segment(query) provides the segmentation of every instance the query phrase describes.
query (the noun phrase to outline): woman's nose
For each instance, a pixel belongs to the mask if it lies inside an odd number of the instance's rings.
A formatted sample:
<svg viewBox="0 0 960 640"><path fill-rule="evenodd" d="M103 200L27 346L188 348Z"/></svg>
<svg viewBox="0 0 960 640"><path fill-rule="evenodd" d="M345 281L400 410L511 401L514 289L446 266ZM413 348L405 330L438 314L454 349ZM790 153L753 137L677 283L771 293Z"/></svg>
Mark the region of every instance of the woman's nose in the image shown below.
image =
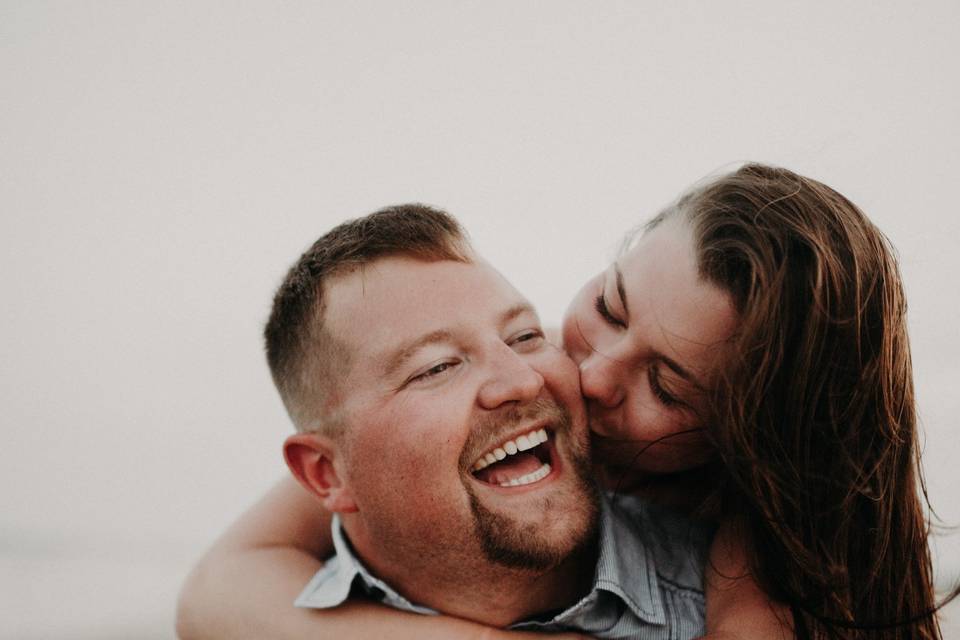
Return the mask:
<svg viewBox="0 0 960 640"><path fill-rule="evenodd" d="M580 371L581 389L584 396L595 401L605 408L613 408L619 405L624 399L623 387L621 381L621 364L615 360L600 353L594 352L579 364Z"/></svg>

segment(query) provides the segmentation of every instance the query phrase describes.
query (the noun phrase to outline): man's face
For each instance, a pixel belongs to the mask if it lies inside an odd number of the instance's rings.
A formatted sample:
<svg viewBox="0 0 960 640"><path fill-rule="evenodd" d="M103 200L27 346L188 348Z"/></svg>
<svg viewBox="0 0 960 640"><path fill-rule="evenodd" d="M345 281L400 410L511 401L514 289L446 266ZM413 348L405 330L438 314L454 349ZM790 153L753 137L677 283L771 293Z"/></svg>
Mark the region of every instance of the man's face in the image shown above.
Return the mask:
<svg viewBox="0 0 960 640"><path fill-rule="evenodd" d="M395 256L330 280L325 290L327 327L351 355L340 389L345 397L341 407L346 426L341 446L343 480L360 511L349 522L355 543L366 536L383 557L411 565L446 563L466 569L481 560L519 568L543 569L555 564L587 541L596 520L596 496L588 475L588 438L576 367L562 352L545 342L535 310L497 271L485 263L425 262Z"/></svg>

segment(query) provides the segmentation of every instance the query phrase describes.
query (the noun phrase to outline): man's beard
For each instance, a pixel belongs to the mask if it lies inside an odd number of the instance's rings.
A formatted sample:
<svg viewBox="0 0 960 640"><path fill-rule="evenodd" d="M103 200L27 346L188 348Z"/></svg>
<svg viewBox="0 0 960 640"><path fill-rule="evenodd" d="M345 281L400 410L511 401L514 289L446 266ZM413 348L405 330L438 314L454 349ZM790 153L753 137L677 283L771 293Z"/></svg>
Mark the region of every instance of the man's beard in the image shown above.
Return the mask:
<svg viewBox="0 0 960 640"><path fill-rule="evenodd" d="M592 476L592 468L587 440L576 442L572 436L572 421L568 411L555 403L538 400L528 407L511 409L517 416L499 416L499 428L503 430L503 421L519 423L546 418L555 426L555 437L566 440L569 456L567 471L576 477L582 500L574 508L583 510L581 517L585 525L571 531L570 539L552 544L546 540L536 523L519 523L507 516L496 513L484 506L466 481L464 485L468 493L476 534L486 558L490 561L510 568L540 571L555 567L568 557L593 543L596 533L599 508L599 493ZM543 499L542 513L551 514L557 506L554 498L548 497ZM492 420L477 429L479 433L493 429ZM560 517L568 517L570 513L563 513ZM569 510L569 505L563 508Z"/></svg>

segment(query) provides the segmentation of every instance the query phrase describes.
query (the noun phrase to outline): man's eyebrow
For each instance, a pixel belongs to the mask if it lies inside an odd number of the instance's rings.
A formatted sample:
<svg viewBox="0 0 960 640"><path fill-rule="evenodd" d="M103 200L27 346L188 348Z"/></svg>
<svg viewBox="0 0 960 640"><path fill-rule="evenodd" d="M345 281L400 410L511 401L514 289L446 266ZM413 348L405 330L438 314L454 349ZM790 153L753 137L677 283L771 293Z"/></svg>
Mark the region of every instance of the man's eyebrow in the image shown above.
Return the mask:
<svg viewBox="0 0 960 640"><path fill-rule="evenodd" d="M418 351L422 348L431 344L453 341L453 334L449 330L441 329L426 334L406 344L400 346L385 359L386 363L384 370L384 375L388 377L393 375L398 369Z"/></svg>
<svg viewBox="0 0 960 640"><path fill-rule="evenodd" d="M508 323L524 313L529 313L535 316L537 315L535 310L531 304L527 302L521 302L511 307L502 314L501 321L504 325Z"/></svg>
<svg viewBox="0 0 960 640"><path fill-rule="evenodd" d="M629 309L626 296L622 272L617 264L614 262L614 268L616 283L616 288L622 305L624 309L625 313L629 314Z"/></svg>
<svg viewBox="0 0 960 640"><path fill-rule="evenodd" d="M448 329L439 329L423 335L406 344L402 345L385 358L384 376L389 377L396 373L415 353L424 347L433 344L453 341L455 335ZM500 318L501 323L505 325L524 313L529 313L536 315L535 309L527 301L515 305L504 311Z"/></svg>

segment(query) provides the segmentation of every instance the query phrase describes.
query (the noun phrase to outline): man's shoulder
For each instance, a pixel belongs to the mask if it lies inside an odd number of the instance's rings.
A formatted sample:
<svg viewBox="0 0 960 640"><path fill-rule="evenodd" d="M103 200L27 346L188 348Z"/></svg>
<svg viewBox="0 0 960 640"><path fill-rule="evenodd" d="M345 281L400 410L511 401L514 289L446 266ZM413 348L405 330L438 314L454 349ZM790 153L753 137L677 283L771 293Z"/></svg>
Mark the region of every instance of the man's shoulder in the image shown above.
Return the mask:
<svg viewBox="0 0 960 640"><path fill-rule="evenodd" d="M668 590L688 590L693 594L703 594L704 571L715 527L713 523L695 519L673 509L657 505L638 497L627 495L610 496L610 508L613 516L622 522L620 526L643 545L653 562L661 587Z"/></svg>

